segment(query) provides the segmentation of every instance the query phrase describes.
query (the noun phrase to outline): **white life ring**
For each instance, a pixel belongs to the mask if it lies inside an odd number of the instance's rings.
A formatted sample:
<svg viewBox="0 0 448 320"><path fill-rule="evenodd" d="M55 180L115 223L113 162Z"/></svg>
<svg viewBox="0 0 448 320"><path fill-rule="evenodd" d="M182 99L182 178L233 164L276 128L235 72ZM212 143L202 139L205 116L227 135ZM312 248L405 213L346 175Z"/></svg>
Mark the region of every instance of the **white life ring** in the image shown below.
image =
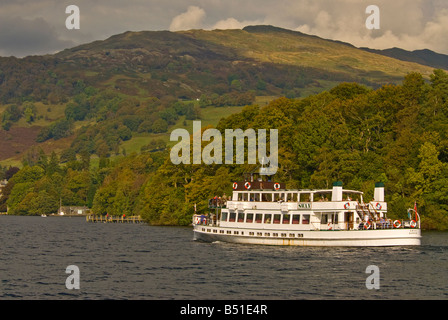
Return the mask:
<svg viewBox="0 0 448 320"><path fill-rule="evenodd" d="M234 182L233 184L233 188L235 191L238 187L238 186L237 182Z"/></svg>
<svg viewBox="0 0 448 320"><path fill-rule="evenodd" d="M375 209L376 207L377 210L381 210L382 208L381 204L380 203L376 203Z"/></svg>
<svg viewBox="0 0 448 320"><path fill-rule="evenodd" d="M401 227L401 223L400 220L396 220L393 222L393 226L396 228L400 228Z"/></svg>
<svg viewBox="0 0 448 320"><path fill-rule="evenodd" d="M364 223L364 229L368 230L369 228L370 230L371 225L372 224L368 221Z"/></svg>
<svg viewBox="0 0 448 320"><path fill-rule="evenodd" d="M415 220L411 220L410 224L411 228L415 228L417 224Z"/></svg>
<svg viewBox="0 0 448 320"><path fill-rule="evenodd" d="M326 225L328 226L328 230L332 230L332 228L330 222Z"/></svg>
<svg viewBox="0 0 448 320"><path fill-rule="evenodd" d="M350 208L350 203L348 202L344 204L344 208L346 209Z"/></svg>
<svg viewBox="0 0 448 320"><path fill-rule="evenodd" d="M275 183L274 185L274 189L277 190L281 189L280 188L280 184L279 183Z"/></svg>
<svg viewBox="0 0 448 320"><path fill-rule="evenodd" d="M245 185L245 187L248 191L251 187L251 186L250 182L246 182Z"/></svg>

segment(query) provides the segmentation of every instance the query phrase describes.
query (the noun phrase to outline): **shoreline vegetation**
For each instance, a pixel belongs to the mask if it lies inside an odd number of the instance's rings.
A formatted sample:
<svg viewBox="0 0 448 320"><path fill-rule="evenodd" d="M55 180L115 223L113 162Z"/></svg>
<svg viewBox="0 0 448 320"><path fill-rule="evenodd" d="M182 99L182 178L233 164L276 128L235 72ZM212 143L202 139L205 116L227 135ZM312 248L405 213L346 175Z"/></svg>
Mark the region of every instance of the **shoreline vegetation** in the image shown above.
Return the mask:
<svg viewBox="0 0 448 320"><path fill-rule="evenodd" d="M391 84L374 89L355 83L342 83L329 90L303 98L278 98L263 106L252 104L241 107L241 111L224 116L215 126L222 134L225 129L278 129L279 145L278 157L279 167L275 180L285 182L287 188L327 188L335 181L343 181L345 187L363 191L366 199L373 196L374 183L380 181L385 184L385 192L391 218L403 218L416 201L422 221L422 228L426 230L448 230L448 74L442 70L435 70L427 82L420 73L409 73L400 85ZM9 181L3 186L0 201L0 211L7 211L12 215L38 215L56 213L60 205L87 206L96 215L139 216L151 225L189 225L196 205L198 212L206 212L208 198L232 193L232 182L241 178L243 173L255 170L257 165L172 164L169 157L170 143L163 139L149 139L149 145L129 154L118 151L121 156L112 158L104 141L117 138L126 141L130 131L129 126L115 123L117 136L108 136L107 126L102 129L102 139L93 140L98 132L87 126L83 135L78 135L72 148L58 154L54 151L48 154L38 147L24 157L21 168L10 166L0 167L0 177ZM183 112L191 112L189 118L184 118L183 126L188 129L193 119L200 119L201 108L189 107L185 110L181 102L166 117L172 121L169 127L173 129ZM73 123L60 122L42 134L40 138L51 139L61 136ZM90 149L103 150L94 165ZM71 116L76 117L79 110L73 106ZM209 144L202 141L202 149ZM128 125L132 126L132 119L128 119ZM155 125L153 133L160 130Z"/></svg>

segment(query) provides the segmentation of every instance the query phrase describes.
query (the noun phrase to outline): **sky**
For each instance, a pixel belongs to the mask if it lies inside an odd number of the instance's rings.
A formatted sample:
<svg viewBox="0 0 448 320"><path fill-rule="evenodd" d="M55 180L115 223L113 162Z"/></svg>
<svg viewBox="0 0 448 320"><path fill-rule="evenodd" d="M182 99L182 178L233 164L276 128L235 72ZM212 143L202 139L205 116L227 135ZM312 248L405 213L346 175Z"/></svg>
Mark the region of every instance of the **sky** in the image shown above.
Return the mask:
<svg viewBox="0 0 448 320"><path fill-rule="evenodd" d="M270 25L295 30L329 39L348 42L358 47L367 47L378 49L397 47L409 50L428 49L441 53L448 54L448 0L252 0L63 0L0 0L0 56L10 56L23 57L29 55L51 54L67 48L97 40L103 40L113 35L129 31L142 31L204 29L240 29L248 25ZM65 13L68 5L76 5L80 12L80 29L67 29L66 22L71 13ZM379 10L379 29L368 29L365 24L373 12L366 12L368 5L376 5Z"/></svg>

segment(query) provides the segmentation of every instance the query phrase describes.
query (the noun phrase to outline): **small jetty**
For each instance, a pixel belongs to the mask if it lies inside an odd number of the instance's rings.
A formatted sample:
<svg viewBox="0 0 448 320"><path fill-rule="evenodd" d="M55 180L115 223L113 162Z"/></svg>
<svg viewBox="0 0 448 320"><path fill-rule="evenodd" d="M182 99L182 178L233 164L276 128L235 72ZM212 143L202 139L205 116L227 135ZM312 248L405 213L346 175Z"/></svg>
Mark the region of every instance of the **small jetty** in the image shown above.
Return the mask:
<svg viewBox="0 0 448 320"><path fill-rule="evenodd" d="M141 217L142 216L113 216L105 215L107 216L101 215L88 215L86 216L86 220L87 222L118 223L142 223L144 222Z"/></svg>

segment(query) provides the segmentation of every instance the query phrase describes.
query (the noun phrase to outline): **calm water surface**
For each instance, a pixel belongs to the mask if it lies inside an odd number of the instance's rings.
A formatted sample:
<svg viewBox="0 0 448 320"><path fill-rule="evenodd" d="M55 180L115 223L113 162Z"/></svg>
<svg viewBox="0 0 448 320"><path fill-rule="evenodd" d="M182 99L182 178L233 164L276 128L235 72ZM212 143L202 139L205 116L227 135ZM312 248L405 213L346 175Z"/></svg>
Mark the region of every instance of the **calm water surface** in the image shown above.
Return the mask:
<svg viewBox="0 0 448 320"><path fill-rule="evenodd" d="M193 235L190 227L153 227L143 224L121 224L87 223L84 218L52 217L24 217L0 216L0 299L160 299L283 299L448 299L448 233L423 232L423 245L419 247L385 248L324 248L254 246L220 243L202 243L192 241ZM68 265L77 265L80 271L80 290L68 290L64 284L68 276L65 272ZM368 265L377 265L380 271L380 290L368 290L365 283L368 276L365 271Z"/></svg>

